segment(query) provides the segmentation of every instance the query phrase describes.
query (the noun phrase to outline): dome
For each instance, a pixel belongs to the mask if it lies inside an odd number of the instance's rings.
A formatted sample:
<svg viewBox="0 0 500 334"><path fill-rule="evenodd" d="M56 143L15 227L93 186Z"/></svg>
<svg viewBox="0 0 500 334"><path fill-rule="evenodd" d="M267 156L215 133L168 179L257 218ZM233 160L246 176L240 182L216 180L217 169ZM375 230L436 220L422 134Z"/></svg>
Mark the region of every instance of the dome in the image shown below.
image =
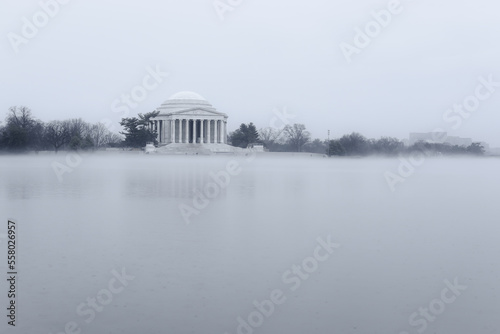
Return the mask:
<svg viewBox="0 0 500 334"><path fill-rule="evenodd" d="M182 112L188 110L203 109L212 112L216 114L223 114L217 112L215 108L205 99L200 95L194 92L188 91L181 91L170 96L157 110L160 111L160 115L169 115L169 114Z"/></svg>
<svg viewBox="0 0 500 334"><path fill-rule="evenodd" d="M183 91L176 93L171 96L170 96L168 100L196 100L207 101L202 96L196 93L189 91Z"/></svg>

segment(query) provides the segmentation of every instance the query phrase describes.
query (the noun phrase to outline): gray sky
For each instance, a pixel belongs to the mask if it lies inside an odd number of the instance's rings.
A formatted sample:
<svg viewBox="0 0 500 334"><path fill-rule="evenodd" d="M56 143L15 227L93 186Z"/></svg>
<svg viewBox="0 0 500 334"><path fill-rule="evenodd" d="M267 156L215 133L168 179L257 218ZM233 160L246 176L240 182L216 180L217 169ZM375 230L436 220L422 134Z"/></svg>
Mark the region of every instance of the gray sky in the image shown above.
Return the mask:
<svg viewBox="0 0 500 334"><path fill-rule="evenodd" d="M26 105L43 121L79 117L91 122L107 119L118 122L122 114L112 107L113 102L142 84L148 67L170 73L130 111L130 115L152 111L176 91L190 90L201 94L219 110L229 115L229 130L234 130L240 123L254 122L258 128L270 126L277 110L296 116L290 122L304 123L314 138L324 139L329 128L333 138L356 130L369 138L384 135L407 138L409 132L428 132L440 127L449 133L500 146L500 86L489 94L487 88L479 88L482 98L473 112L450 113L447 121L442 118L454 104L473 103L480 77L500 82L500 47L498 41L500 35L499 2L491 0L445 0L437 2L426 0L402 0L386 25L371 40L370 44L354 53L349 64L340 47L341 43L353 45L357 27L363 29L374 20L372 12L386 9L391 1L345 0L323 0L307 1L285 0L220 0L220 3L233 3L233 10L222 13L223 21L214 8L214 0L70 1L45 22L38 0L2 0L0 56L1 79L0 117L3 121L9 106ZM33 23L34 14L41 26L26 39L26 43L12 42L14 34L23 38L23 16Z"/></svg>

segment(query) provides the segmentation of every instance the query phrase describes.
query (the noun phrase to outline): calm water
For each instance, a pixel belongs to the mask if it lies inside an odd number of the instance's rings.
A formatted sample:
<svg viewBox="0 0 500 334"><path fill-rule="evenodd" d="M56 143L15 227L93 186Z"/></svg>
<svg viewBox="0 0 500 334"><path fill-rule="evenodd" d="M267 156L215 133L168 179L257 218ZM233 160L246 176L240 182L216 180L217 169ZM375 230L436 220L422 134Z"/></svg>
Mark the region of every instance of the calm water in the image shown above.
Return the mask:
<svg viewBox="0 0 500 334"><path fill-rule="evenodd" d="M17 323L14 333L60 333L76 324L82 333L400 333L498 333L500 329L500 255L499 237L500 159L429 159L392 192L383 177L386 171L396 172L400 162L396 159L327 159L319 157L232 157L119 155L84 155L80 163L74 159L67 165L65 153L54 155L0 157L1 271L6 272L6 227L8 217L17 220L19 268ZM329 254L317 239L325 241L329 238L339 246ZM52 166L56 161L67 167L59 180ZM5 281L0 286L4 311L7 304L7 285ZM271 299L272 294L279 303L267 303L259 314L255 305ZM219 174L221 185L215 184L210 173ZM7 329L5 311L0 328ZM200 200L200 192L214 198ZM115 279L123 269L127 278ZM322 261L314 257L320 249ZM455 292L448 287L455 284Z"/></svg>

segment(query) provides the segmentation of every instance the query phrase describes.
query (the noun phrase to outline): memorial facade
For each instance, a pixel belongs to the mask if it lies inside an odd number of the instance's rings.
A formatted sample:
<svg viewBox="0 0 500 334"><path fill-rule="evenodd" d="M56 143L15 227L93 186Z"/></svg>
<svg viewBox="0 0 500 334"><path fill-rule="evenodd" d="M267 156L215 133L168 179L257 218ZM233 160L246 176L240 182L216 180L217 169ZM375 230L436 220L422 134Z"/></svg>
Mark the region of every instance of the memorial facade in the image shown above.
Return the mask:
<svg viewBox="0 0 500 334"><path fill-rule="evenodd" d="M156 117L151 119L150 128L156 130L158 135L157 139L160 146L172 144L227 144L227 115L218 111L206 100L201 96L193 92L184 91L174 94L159 107L156 109L159 113Z"/></svg>

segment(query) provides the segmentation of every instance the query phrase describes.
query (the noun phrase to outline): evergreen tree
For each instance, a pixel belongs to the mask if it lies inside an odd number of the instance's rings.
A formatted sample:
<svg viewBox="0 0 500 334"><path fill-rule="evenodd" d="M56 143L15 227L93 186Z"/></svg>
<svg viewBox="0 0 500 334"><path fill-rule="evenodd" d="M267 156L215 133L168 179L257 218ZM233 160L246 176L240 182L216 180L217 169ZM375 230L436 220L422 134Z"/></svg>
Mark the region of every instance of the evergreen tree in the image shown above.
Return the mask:
<svg viewBox="0 0 500 334"><path fill-rule="evenodd" d="M156 130L150 130L148 126L150 119L155 117L160 113L157 111L152 111L154 112L147 113L143 115L139 113L138 117L125 118L124 117L120 123L125 129L125 132L119 132L125 136L125 145L131 147L139 148L140 147L144 147L148 142L152 142L156 145L158 144L157 139L157 134Z"/></svg>
<svg viewBox="0 0 500 334"><path fill-rule="evenodd" d="M247 139L249 144L251 143L255 143L259 142L259 134L254 124L252 122L248 124L247 131Z"/></svg>
<svg viewBox="0 0 500 334"><path fill-rule="evenodd" d="M259 135L257 129L253 123L246 124L242 123L239 128L230 135L230 140L232 145L237 147L246 148L248 144L255 143L259 142Z"/></svg>

